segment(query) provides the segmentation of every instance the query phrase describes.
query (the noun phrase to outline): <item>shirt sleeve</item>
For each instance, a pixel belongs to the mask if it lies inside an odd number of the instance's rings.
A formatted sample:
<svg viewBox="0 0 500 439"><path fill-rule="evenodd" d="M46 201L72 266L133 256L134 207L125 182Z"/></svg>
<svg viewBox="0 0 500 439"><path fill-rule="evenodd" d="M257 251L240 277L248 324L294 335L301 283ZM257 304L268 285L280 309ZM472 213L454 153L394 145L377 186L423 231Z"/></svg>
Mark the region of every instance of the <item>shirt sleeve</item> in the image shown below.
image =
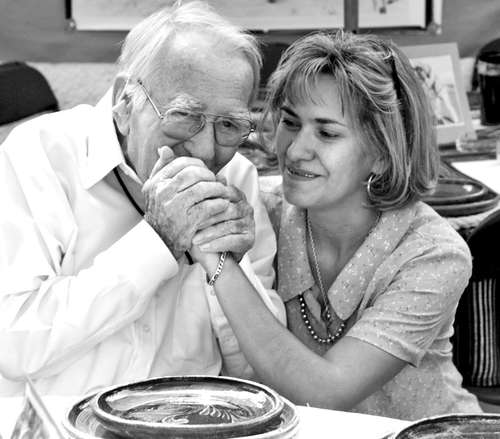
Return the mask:
<svg viewBox="0 0 500 439"><path fill-rule="evenodd" d="M286 324L285 309L282 300L273 288L275 277L275 272L273 266L274 259L276 252L276 239L266 210L261 200L259 191L258 176L255 167L246 159L237 155L235 161L237 165L226 171L225 175L229 184L233 184L245 193L248 201L254 207L255 233L255 243L251 250L247 252L240 262L239 265L266 305L273 314L282 324ZM223 358L223 373L244 378L253 378L253 371L241 350L235 335L228 321L223 312L212 288L207 285L206 290L211 313L212 322L219 344Z"/></svg>
<svg viewBox="0 0 500 439"><path fill-rule="evenodd" d="M415 254L414 250L399 249L398 254L413 253L413 256L395 268L397 264L392 264L395 255L378 269L382 273L385 269L387 286L379 285L380 291L363 311L359 319L347 334L367 342L417 367L428 350L437 339L448 339L451 335L453 319L458 302L471 274L471 263L470 254L466 248L465 243L457 245L450 243L435 243Z"/></svg>
<svg viewBox="0 0 500 439"><path fill-rule="evenodd" d="M72 246L78 234L73 214L59 177L35 137L21 130L7 139L0 151L0 240L2 244L0 258L0 373L10 380L21 379L27 375L40 377L52 375L85 354L110 335L140 317L146 308L148 301L162 281L176 274L178 268L176 261L151 228L143 220L108 248L98 254L86 268L75 272L65 265L65 258L72 250ZM23 148L23 143L29 144L29 148Z"/></svg>

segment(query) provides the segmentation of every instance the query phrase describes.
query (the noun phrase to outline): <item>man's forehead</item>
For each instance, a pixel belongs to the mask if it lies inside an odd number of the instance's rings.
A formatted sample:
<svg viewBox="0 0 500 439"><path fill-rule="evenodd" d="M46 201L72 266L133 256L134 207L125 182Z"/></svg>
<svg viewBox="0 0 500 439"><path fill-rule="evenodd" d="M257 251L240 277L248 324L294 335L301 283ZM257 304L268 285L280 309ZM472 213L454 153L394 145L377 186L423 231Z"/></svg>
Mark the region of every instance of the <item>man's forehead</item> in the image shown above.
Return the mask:
<svg viewBox="0 0 500 439"><path fill-rule="evenodd" d="M165 68L169 66L179 74L183 76L196 71L203 73L207 67L219 59L229 59L243 54L231 44L229 44L219 37L210 33L204 34L197 31L184 31L175 34L163 50L163 61Z"/></svg>
<svg viewBox="0 0 500 439"><path fill-rule="evenodd" d="M175 50L179 48L174 43L174 48L167 49L158 67L157 77L160 82L159 89L161 103L165 106L177 106L190 108L199 111L204 111L221 114L228 114L248 112L248 106L253 86L253 71L249 61L242 53L236 54L223 48L224 44L207 44L207 41L198 42L186 50Z"/></svg>

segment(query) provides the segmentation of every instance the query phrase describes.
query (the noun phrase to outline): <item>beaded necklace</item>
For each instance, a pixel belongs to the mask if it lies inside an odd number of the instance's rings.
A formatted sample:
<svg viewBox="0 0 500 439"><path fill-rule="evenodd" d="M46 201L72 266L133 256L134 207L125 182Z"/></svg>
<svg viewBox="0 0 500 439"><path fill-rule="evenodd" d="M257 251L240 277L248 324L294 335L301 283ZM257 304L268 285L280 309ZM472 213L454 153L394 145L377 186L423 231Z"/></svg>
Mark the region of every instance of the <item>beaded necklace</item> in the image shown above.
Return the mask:
<svg viewBox="0 0 500 439"><path fill-rule="evenodd" d="M312 338L321 344L333 344L343 333L346 325L346 321L342 320L336 332L332 334L330 331L330 326L332 323L332 314L329 300L323 285L314 238L307 210L306 211L306 222L307 230L306 241L308 236L313 258L313 262L319 288L323 302L323 308L321 312L321 319L326 325L327 337L322 337L315 331L307 314L307 306L303 294L298 296L299 300L301 317ZM380 211L373 225L368 232L366 236L370 235L373 230L380 220L381 214Z"/></svg>
<svg viewBox="0 0 500 439"><path fill-rule="evenodd" d="M305 299L304 299L303 294L299 295L300 311L303 321L310 334L314 340L321 344L333 344L343 333L345 326L345 321L342 321L337 331L333 334L331 333L329 328L332 322L332 316L328 297L323 286L322 277L318 261L315 243L309 218L307 211L306 212L307 235L309 239L313 257L313 261L319 288L323 301L323 309L321 313L321 318L326 324L327 337L326 338L319 336L312 326L307 314Z"/></svg>

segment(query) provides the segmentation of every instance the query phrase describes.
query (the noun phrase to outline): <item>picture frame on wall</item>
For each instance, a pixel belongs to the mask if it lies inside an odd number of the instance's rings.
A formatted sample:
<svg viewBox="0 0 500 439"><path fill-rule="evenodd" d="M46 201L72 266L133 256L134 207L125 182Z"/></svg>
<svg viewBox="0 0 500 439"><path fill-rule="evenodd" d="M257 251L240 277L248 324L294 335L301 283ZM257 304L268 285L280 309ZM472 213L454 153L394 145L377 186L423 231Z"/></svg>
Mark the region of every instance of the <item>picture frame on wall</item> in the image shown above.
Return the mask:
<svg viewBox="0 0 500 439"><path fill-rule="evenodd" d="M429 97L431 104L436 127L438 144L442 145L454 143L460 138L465 139L475 139L476 135L473 127L470 109L463 81L460 65L457 43L444 43L427 45L405 46L401 48L409 58Z"/></svg>
<svg viewBox="0 0 500 439"><path fill-rule="evenodd" d="M249 30L266 31L272 30L307 29L325 28L332 29L344 27L344 0L239 0L208 0L215 10L236 24ZM70 0L72 19L77 30L129 30L140 20L162 7L172 5L176 0Z"/></svg>
<svg viewBox="0 0 500 439"><path fill-rule="evenodd" d="M442 30L442 18L443 0L355 0L357 3L357 19L355 28L374 32L394 30L405 33L419 33L426 32L432 34L439 34Z"/></svg>
<svg viewBox="0 0 500 439"><path fill-rule="evenodd" d="M207 0L218 12L236 24L249 30L262 32L277 31L325 29L343 29L354 30L359 28L376 29L417 29L421 31L432 28L434 33L440 29L442 4L442 0L251 0ZM125 31L130 29L140 20L160 8L172 5L176 0L66 0L66 16L72 30L93 31L107 30Z"/></svg>
<svg viewBox="0 0 500 439"><path fill-rule="evenodd" d="M403 28L407 27L426 28L426 0L358 0L359 20L358 24L359 28L389 28L394 27Z"/></svg>

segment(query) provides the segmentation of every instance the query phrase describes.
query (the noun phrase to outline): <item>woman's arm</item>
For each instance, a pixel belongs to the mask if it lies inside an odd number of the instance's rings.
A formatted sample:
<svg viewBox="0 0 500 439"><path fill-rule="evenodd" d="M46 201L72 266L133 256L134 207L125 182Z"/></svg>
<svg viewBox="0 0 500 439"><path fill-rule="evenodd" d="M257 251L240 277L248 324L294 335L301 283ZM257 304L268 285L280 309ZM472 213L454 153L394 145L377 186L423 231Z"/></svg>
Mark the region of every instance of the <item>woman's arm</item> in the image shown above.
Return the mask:
<svg viewBox="0 0 500 439"><path fill-rule="evenodd" d="M228 255L221 274L215 284L215 290L220 303L237 337L243 352L261 380L265 383L296 403L341 410L350 409L368 396L397 374L407 363L365 342L347 336L338 341L323 358L309 350L270 313L235 261ZM205 255L202 263L208 273L214 273L218 262L218 255Z"/></svg>
<svg viewBox="0 0 500 439"><path fill-rule="evenodd" d="M344 336L322 357L313 353L272 317L234 261L229 258L224 265L221 275L215 284L216 294L248 360L261 380L297 403L337 409L349 409L379 389L409 364L416 368L436 340L449 337L450 325L458 302L470 276L471 268L470 254L465 243L453 231L438 224L427 231L420 231L399 245L398 251L388 256L377 272L380 277L374 281L380 289L370 293L369 303L360 310L355 322ZM214 273L219 255L213 254L208 258L205 253L205 268L208 273Z"/></svg>

